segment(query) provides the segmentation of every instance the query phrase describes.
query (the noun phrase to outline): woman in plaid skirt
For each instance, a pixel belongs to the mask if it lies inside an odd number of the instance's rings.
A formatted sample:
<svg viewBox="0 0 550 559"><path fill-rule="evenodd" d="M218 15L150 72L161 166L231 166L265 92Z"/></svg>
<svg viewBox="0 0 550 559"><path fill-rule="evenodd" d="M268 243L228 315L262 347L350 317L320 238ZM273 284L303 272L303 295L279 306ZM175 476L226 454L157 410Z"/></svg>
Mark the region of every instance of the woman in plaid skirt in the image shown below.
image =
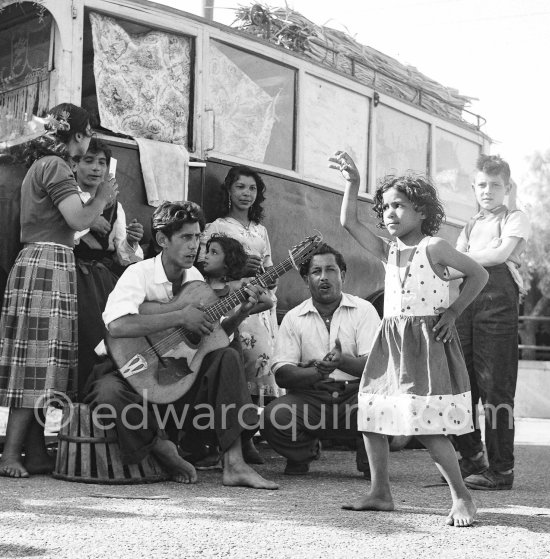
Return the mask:
<svg viewBox="0 0 550 559"><path fill-rule="evenodd" d="M10 412L3 454L0 459L0 476L26 477L34 473L49 473L53 469L44 442L44 411L50 402L71 396L76 385L77 365L77 316L76 275L73 251L75 231L87 229L116 196L117 186L114 178L101 184L94 199L86 205L82 204L68 158L86 154L92 133L89 112L66 102L51 109L44 135L26 144L23 155L29 169L22 183L21 196L21 241L23 245L8 278L0 321L0 406L10 406Z"/></svg>

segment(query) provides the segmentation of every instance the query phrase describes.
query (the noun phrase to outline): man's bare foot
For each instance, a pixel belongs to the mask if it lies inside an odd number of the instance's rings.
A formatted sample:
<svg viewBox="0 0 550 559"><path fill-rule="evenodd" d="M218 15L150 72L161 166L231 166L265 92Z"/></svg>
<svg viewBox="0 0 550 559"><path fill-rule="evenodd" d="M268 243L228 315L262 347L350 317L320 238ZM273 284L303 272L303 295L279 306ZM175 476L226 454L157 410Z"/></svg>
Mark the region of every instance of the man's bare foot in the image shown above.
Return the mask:
<svg viewBox="0 0 550 559"><path fill-rule="evenodd" d="M392 496L390 492L379 493L375 494L371 490L366 496L352 504L348 505L343 505L341 509L359 511L369 510L378 511L393 511L395 507Z"/></svg>
<svg viewBox="0 0 550 559"><path fill-rule="evenodd" d="M467 527L472 525L475 521L477 507L471 498L457 498L446 520L446 524L457 527Z"/></svg>
<svg viewBox="0 0 550 559"><path fill-rule="evenodd" d="M275 490L279 488L279 485L262 477L261 475L244 462L230 465L228 461L224 460L224 467L222 481L224 486L243 486L258 489Z"/></svg>
<svg viewBox="0 0 550 559"><path fill-rule="evenodd" d="M55 458L49 454L46 453L39 456L31 455L25 456L23 463L24 467L30 475L43 474L50 474L53 472L55 465Z"/></svg>
<svg viewBox="0 0 550 559"><path fill-rule="evenodd" d="M179 454L176 445L171 441L163 439L158 439L152 448L152 452L157 459L170 475L170 479L175 482L188 484L197 482L197 475L195 469L192 464L183 459Z"/></svg>
<svg viewBox="0 0 550 559"><path fill-rule="evenodd" d="M21 458L11 457L4 454L0 459L0 476L6 477L19 478L28 478L30 473L26 470L21 461Z"/></svg>

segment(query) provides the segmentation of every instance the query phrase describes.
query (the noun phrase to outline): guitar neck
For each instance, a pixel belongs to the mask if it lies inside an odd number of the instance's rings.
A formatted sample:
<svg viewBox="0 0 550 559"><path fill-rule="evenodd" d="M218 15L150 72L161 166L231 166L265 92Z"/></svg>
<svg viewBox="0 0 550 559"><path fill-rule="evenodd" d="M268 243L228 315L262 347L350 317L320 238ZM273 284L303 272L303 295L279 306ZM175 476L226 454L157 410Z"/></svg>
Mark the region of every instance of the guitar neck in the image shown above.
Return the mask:
<svg viewBox="0 0 550 559"><path fill-rule="evenodd" d="M221 299L206 309L206 313L209 319L214 322L219 319L232 309L248 299L248 294L245 288L240 289ZM270 285L276 279L283 275L293 267L293 260L288 258L249 282L253 285Z"/></svg>

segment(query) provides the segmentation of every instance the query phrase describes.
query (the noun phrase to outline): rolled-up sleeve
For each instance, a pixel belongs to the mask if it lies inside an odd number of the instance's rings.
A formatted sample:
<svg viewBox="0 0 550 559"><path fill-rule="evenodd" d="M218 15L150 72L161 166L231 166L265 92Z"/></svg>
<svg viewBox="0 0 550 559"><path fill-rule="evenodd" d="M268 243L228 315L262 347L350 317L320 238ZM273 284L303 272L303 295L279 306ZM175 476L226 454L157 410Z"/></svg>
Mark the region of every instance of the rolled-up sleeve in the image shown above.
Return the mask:
<svg viewBox="0 0 550 559"><path fill-rule="evenodd" d="M508 217L505 221L502 230L501 237L515 237L523 239L527 241L530 235L530 223L527 215L523 212L518 210L510 213Z"/></svg>
<svg viewBox="0 0 550 559"><path fill-rule="evenodd" d="M301 344L299 338L294 329L289 314L283 320L280 326L276 339L271 368L274 375L282 366L290 364L295 365L301 362Z"/></svg>
<svg viewBox="0 0 550 559"><path fill-rule="evenodd" d="M146 278L144 277L143 270L137 266L130 266L124 272L118 281L114 289L109 296L102 317L106 327L108 328L110 323L123 316L135 314L139 314L139 307L144 302L146 294Z"/></svg>
<svg viewBox="0 0 550 559"><path fill-rule="evenodd" d="M42 166L42 182L43 188L56 206L67 197L79 194L79 188L72 171L67 163L59 157L49 157L44 159Z"/></svg>

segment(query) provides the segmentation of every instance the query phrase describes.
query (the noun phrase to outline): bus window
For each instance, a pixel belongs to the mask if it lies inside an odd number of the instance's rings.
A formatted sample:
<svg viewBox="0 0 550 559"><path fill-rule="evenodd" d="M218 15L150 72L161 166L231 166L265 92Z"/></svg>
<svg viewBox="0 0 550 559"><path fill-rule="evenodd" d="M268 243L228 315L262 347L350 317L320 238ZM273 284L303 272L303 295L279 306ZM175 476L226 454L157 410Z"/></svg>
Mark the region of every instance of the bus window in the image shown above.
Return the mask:
<svg viewBox="0 0 550 559"><path fill-rule="evenodd" d="M435 180L440 196L446 204L446 210L450 217L466 220L470 218L476 211L475 199L471 190L472 176L476 160L480 153L480 146L474 143L442 129L436 128L435 136L436 150L436 165Z"/></svg>
<svg viewBox="0 0 550 559"><path fill-rule="evenodd" d="M99 117L101 127L120 134L186 145L191 145L190 115L192 110L193 38L163 31L140 24L112 18L91 11L85 19L83 70L83 106Z"/></svg>
<svg viewBox="0 0 550 559"><path fill-rule="evenodd" d="M366 191L369 108L369 98L307 74L304 81L305 97L302 109L303 125L302 141L303 161L303 173L305 177L327 182L338 188L343 188L340 174L328 171L328 159L338 149L346 150L352 156L358 167L361 177L361 190Z"/></svg>
<svg viewBox="0 0 550 559"><path fill-rule="evenodd" d="M46 11L40 18L35 7L30 1L6 6L2 12L2 21L0 25L0 142L16 143L33 134L32 114L43 116L49 107L49 99L51 59L52 16Z"/></svg>
<svg viewBox="0 0 550 559"><path fill-rule="evenodd" d="M430 131L429 124L384 105L380 105L375 109L376 127L376 153L375 174L377 181L388 174L398 175L408 172L413 172L425 174L428 172L428 162ZM375 190L375 184L371 188Z"/></svg>
<svg viewBox="0 0 550 559"><path fill-rule="evenodd" d="M215 127L212 147L215 152L236 156L256 162L263 163L290 170L294 169L294 118L295 96L295 70L232 47L218 41L211 40L209 52L209 69L208 106L213 109L215 117Z"/></svg>

